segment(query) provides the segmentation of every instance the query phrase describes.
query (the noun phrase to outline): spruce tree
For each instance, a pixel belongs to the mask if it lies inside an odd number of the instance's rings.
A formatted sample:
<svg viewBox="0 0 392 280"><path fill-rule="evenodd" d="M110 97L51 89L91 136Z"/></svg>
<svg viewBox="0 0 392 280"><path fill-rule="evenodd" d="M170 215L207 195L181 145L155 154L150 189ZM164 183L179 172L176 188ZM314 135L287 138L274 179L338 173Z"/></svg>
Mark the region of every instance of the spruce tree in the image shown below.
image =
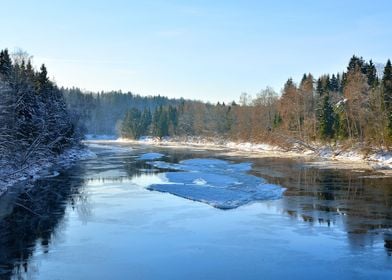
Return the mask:
<svg viewBox="0 0 392 280"><path fill-rule="evenodd" d="M392 71L391 62L392 61L388 60L384 69L384 73L383 75L382 82L384 97L385 104L386 108L391 109L392 109Z"/></svg>
<svg viewBox="0 0 392 280"><path fill-rule="evenodd" d="M323 84L321 78L318 78L317 82L316 89L317 92L320 97L323 95L324 91Z"/></svg>
<svg viewBox="0 0 392 280"><path fill-rule="evenodd" d="M338 80L337 79L335 75L336 74L332 74L332 76L330 82L330 90L333 92L338 92L339 88Z"/></svg>
<svg viewBox="0 0 392 280"><path fill-rule="evenodd" d="M121 132L121 135L128 138L137 139L142 135L144 129L142 119L142 114L138 109L134 108L132 108L127 112L123 121Z"/></svg>
<svg viewBox="0 0 392 280"><path fill-rule="evenodd" d="M301 83L301 85L305 83L307 79L307 77L306 73L304 73L302 78L301 81L300 85Z"/></svg>
<svg viewBox="0 0 392 280"><path fill-rule="evenodd" d="M341 73L337 73L336 77L337 81L338 89L337 91L341 94L343 93L343 87L342 83L343 84L341 75L339 74Z"/></svg>
<svg viewBox="0 0 392 280"><path fill-rule="evenodd" d="M355 71L357 67L359 69L360 69L363 74L366 74L366 68L367 70L366 64L363 58L362 57L358 57L354 55L353 56L350 60L347 68L347 72Z"/></svg>
<svg viewBox="0 0 392 280"><path fill-rule="evenodd" d="M36 79L36 88L39 94L43 96L45 96L45 95L49 89L49 79L47 75L47 70L44 64L42 64L39 72Z"/></svg>
<svg viewBox="0 0 392 280"><path fill-rule="evenodd" d="M42 67L40 72L35 73L30 61L27 61L22 58L13 63L11 60L7 50L2 50L0 54L0 107L2 107L0 114L0 162L5 158L15 166L22 166L32 158L41 158L52 154L58 154L71 145L77 142L78 139L74 133L74 123L67 109L64 98L61 91L47 78L47 72L45 66ZM41 94L42 89L45 89L45 97ZM52 98L45 98L48 96Z"/></svg>
<svg viewBox="0 0 392 280"><path fill-rule="evenodd" d="M368 81L368 85L372 88L378 87L377 86L379 81L378 82L377 72L376 68L371 59L368 64L366 66L366 74Z"/></svg>
<svg viewBox="0 0 392 280"><path fill-rule="evenodd" d="M333 108L330 102L329 95L330 94L325 94L323 98L319 119L320 125L320 135L322 139L329 139L333 138L334 134L334 126L335 120Z"/></svg>
<svg viewBox="0 0 392 280"><path fill-rule="evenodd" d="M147 108L143 111L143 112L141 116L141 122L140 120L141 125L141 129L140 130L141 136L147 134L152 121L151 111Z"/></svg>
<svg viewBox="0 0 392 280"><path fill-rule="evenodd" d="M0 51L0 76L1 76L6 79L7 79L10 77L12 68L12 62L7 49Z"/></svg>
<svg viewBox="0 0 392 280"><path fill-rule="evenodd" d="M388 122L388 130L390 135L392 136L392 69L391 62L388 58L388 60L384 69L384 72L382 80L382 86L384 98L385 108L386 114L387 112Z"/></svg>

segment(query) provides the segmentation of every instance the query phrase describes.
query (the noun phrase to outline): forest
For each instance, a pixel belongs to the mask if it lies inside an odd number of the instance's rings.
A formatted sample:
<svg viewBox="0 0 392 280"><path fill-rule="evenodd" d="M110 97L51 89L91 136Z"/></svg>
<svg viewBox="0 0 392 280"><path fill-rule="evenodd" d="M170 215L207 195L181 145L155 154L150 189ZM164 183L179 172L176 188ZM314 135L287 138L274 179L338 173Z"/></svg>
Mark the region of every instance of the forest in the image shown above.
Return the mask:
<svg viewBox="0 0 392 280"><path fill-rule="evenodd" d="M30 56L23 52L17 52L12 55L5 49L0 51L0 167L2 171L7 167L17 169L32 163L39 159L59 155L66 149L79 143L82 135L78 129L79 125L76 117L69 112L62 92L48 77L48 73L44 64L37 70L33 68Z"/></svg>
<svg viewBox="0 0 392 280"><path fill-rule="evenodd" d="M120 124L126 113L131 108L135 108L141 111L145 109L153 110L157 107L170 105L177 106L181 100L171 99L161 96L142 96L134 94L130 92L124 93L120 91L102 92L95 93L91 92L83 92L78 88L61 88L68 106L68 110L80 120L80 129L86 134L92 134L99 135L108 134L114 135L119 129Z"/></svg>
<svg viewBox="0 0 392 280"><path fill-rule="evenodd" d="M289 145L295 143L339 143L350 146L355 145L362 147L379 147L388 148L392 141L392 84L391 61L387 61L382 73L378 73L375 65L371 60L367 62L361 57L353 56L349 61L346 72L331 74L326 74L316 78L311 74L305 74L299 83L294 82L291 78L287 80L280 94L268 87L256 94L254 98L245 92L241 94L239 102L213 104L196 101L180 100L178 104L160 105L153 110L149 106L142 109L132 106L127 111L119 127L119 131L122 137L137 139L143 135L150 135L159 137L170 136L200 136L229 139L237 141L242 141L272 143L280 145Z"/></svg>

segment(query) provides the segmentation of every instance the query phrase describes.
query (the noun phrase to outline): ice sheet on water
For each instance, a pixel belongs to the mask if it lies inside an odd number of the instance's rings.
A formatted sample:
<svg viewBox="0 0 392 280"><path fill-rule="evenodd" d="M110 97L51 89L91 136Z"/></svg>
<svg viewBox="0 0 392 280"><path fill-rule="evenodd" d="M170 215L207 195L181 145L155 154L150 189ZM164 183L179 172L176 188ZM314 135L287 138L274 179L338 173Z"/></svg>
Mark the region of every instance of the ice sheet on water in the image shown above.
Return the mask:
<svg viewBox="0 0 392 280"><path fill-rule="evenodd" d="M165 156L164 154L151 152L152 153L146 153L141 155L138 159L141 160L154 160L159 159Z"/></svg>
<svg viewBox="0 0 392 280"><path fill-rule="evenodd" d="M231 163L227 161L216 159L192 159L188 160L183 160L178 164L170 163L162 161L157 161L149 163L158 168L167 169L187 171L209 171L213 169L223 170L226 172L245 172L251 170L251 163L246 162L237 164Z"/></svg>
<svg viewBox="0 0 392 280"><path fill-rule="evenodd" d="M216 159L192 159L182 161L177 164L160 161L150 162L154 167L175 170L178 172L164 172L167 182L158 184L153 184L147 187L148 189L163 192L167 192L185 198L206 203L220 209L230 209L235 208L253 201L278 199L281 198L285 189L277 185L267 183L265 179L245 173L251 169L251 163L241 163L237 164L222 160Z"/></svg>

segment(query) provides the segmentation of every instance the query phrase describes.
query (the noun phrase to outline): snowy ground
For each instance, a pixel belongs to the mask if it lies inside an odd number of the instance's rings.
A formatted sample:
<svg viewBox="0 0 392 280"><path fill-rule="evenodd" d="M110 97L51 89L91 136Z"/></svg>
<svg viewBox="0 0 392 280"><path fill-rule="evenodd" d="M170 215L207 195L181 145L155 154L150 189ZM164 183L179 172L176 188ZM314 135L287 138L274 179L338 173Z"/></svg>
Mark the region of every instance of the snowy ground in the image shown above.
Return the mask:
<svg viewBox="0 0 392 280"><path fill-rule="evenodd" d="M367 154L362 153L360 149L349 149L337 146L337 147L326 146L316 143L311 143L312 149L308 149L298 145L294 145L291 149L284 149L280 147L267 144L259 143L225 141L224 139L218 139L198 137L176 138L165 138L161 139L154 137L145 136L136 141L119 138L115 142L126 143L132 143L170 147L190 146L208 149L214 149L218 150L225 149L230 151L229 154L253 157L277 156L288 157L302 157L321 158L320 164L334 168L350 168L354 166L363 169L371 169L378 170L386 175L392 175L392 152L380 150Z"/></svg>
<svg viewBox="0 0 392 280"><path fill-rule="evenodd" d="M96 157L94 153L86 148L73 148L67 150L62 154L56 157L50 157L38 160L34 160L34 162L30 162L26 164L22 167L16 170L17 169L12 168L10 164L2 163L0 165L1 166L0 173L0 196L5 193L8 189L10 187L18 182L22 181L29 180L33 181L41 177L53 177L59 175L58 171L53 171L49 174L49 169L55 165L59 165L65 167L72 165L72 163L78 160L86 159Z"/></svg>
<svg viewBox="0 0 392 280"><path fill-rule="evenodd" d="M216 149L221 149L223 148L236 150L249 151L259 152L264 151L275 152L280 153L285 151L282 148L266 144L257 144L244 142L240 143L230 141L226 141L222 139L214 139L199 137L175 138L163 137L165 138L160 139L156 137L151 137L145 136L137 140L133 140L121 138L117 138L116 142L121 143L133 143L150 145L169 146L177 147L180 146L190 146L203 148Z"/></svg>

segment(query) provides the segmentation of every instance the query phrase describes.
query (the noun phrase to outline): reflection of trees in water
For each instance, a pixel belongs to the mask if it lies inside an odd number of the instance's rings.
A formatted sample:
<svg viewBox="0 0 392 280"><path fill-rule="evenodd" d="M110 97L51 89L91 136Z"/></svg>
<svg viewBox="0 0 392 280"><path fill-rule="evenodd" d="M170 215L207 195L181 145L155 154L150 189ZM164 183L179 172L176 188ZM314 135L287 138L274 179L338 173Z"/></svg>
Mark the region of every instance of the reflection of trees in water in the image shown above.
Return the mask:
<svg viewBox="0 0 392 280"><path fill-rule="evenodd" d="M80 188L83 185L82 172L79 167L75 167L65 173L53 178L38 180L33 188L19 194L14 203L10 212L0 220L0 279L9 279L13 274L20 275L28 273L27 261L34 251L37 245L42 247L44 254L48 252L51 240L55 234L56 229L60 226L68 203L73 207L80 207L86 199ZM70 177L67 175L72 173L81 175L77 177Z"/></svg>
<svg viewBox="0 0 392 280"><path fill-rule="evenodd" d="M128 176L120 176L116 177L112 176L114 177L100 177L88 178L84 180L86 184L87 183L100 183L98 184L103 185L106 183L116 182L121 183L127 180L129 180Z"/></svg>
<svg viewBox="0 0 392 280"><path fill-rule="evenodd" d="M157 168L147 162L152 162L156 160L153 160L149 161L134 159L136 158L129 158L123 160L125 161L124 166L129 177L133 178L138 177L145 175L163 173L161 172L176 171L174 170L161 168ZM187 152L183 150L167 149L163 150L159 150L158 152L163 153L167 156L163 158L156 161L163 161L173 163L177 163L183 160L188 159L201 157L199 158L211 157L210 153L202 152L197 153Z"/></svg>
<svg viewBox="0 0 392 280"><path fill-rule="evenodd" d="M143 175L154 174L163 172L155 168L150 164L149 165L146 161L138 160L132 160L132 159L125 162L124 167L129 177L133 178L134 177L139 177Z"/></svg>
<svg viewBox="0 0 392 280"><path fill-rule="evenodd" d="M287 188L283 201L285 211L291 216L311 224L316 224L328 226L338 225L348 233L349 241L355 248L364 244L372 244L376 235L368 232L392 228L392 179L376 179L364 178L369 172L360 173L348 170L322 169L306 166L293 159L261 158L263 159L252 159L253 164L252 174L265 178L271 183L279 184ZM131 177L154 173L165 172L161 169L157 170L145 162L132 159L126 163L127 174ZM169 150L162 152L169 156L163 160L176 163L187 158L218 157L213 153L192 153L181 151ZM385 248L389 250L392 248L392 238L383 233L377 236L384 236ZM234 157L225 159L237 161ZM237 160L243 162L242 158Z"/></svg>
<svg viewBox="0 0 392 280"><path fill-rule="evenodd" d="M277 170L286 176L272 177L264 176L271 182L279 184L287 188L283 201L285 210L290 216L313 224L316 223L329 226L339 223L347 233L349 241L353 248L357 248L373 244L377 238L383 235L386 249L391 250L391 236L387 236L388 229L392 229L392 178L366 178L367 172L360 173L347 170L325 170L303 166L297 163L297 167L283 162L276 163L266 161L270 167Z"/></svg>

